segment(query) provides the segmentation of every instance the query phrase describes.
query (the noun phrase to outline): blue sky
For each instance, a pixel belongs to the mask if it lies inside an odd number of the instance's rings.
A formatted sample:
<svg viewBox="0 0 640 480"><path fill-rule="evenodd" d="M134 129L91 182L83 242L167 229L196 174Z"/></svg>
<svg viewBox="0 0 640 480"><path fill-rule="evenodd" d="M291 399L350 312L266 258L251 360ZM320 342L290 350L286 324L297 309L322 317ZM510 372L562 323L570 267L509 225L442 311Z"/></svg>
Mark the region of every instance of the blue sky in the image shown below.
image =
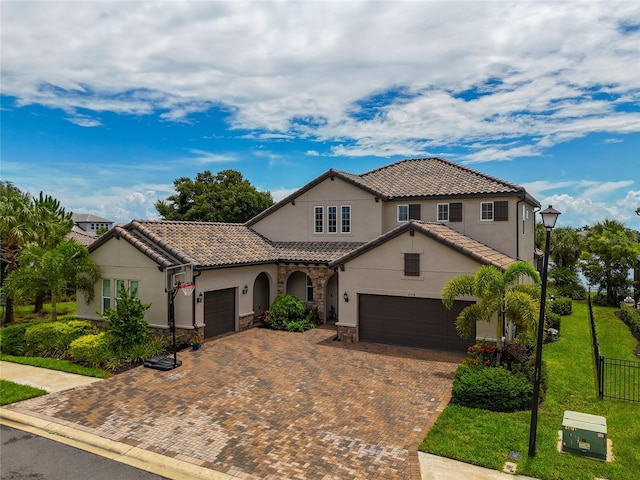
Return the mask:
<svg viewBox="0 0 640 480"><path fill-rule="evenodd" d="M331 167L358 174L404 158L440 156L523 186L545 206L551 204L563 213L559 225L583 226L612 217L640 231L640 167L640 5L636 2L381 2L240 2L15 2L1 2L1 113L0 178L36 195L40 190L59 199L68 210L99 215L117 221L158 218L153 203L173 193L173 180L207 170L237 169L260 190L269 190L277 201Z"/></svg>

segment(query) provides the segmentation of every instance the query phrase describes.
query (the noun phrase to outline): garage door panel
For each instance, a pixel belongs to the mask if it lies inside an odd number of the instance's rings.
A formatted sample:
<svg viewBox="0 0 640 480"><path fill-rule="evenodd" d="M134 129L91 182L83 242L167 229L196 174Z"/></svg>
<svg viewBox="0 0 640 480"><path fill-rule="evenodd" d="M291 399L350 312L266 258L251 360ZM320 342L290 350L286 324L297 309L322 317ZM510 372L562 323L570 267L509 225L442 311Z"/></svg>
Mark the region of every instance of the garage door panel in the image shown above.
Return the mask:
<svg viewBox="0 0 640 480"><path fill-rule="evenodd" d="M235 288L225 289L205 292L204 298L205 328L205 338L209 338L215 336L235 331Z"/></svg>
<svg viewBox="0 0 640 480"><path fill-rule="evenodd" d="M469 339L460 339L455 329L455 319L463 308L473 303L458 301L451 310L446 310L440 299L430 299L414 297L401 297L374 295L359 295L359 340L362 341L415 347L440 349L452 351L465 351L475 340L475 328Z"/></svg>

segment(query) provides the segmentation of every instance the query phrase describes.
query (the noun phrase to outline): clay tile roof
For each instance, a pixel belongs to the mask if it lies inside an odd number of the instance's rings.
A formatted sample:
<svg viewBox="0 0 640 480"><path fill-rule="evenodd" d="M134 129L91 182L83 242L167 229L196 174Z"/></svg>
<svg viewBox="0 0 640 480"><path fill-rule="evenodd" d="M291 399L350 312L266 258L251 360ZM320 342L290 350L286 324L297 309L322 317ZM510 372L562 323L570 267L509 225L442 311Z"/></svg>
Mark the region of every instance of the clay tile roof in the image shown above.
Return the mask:
<svg viewBox="0 0 640 480"><path fill-rule="evenodd" d="M67 236L67 238L72 239L82 245L87 246L91 245L95 241L99 238L97 235L88 233L78 227L74 225L71 232Z"/></svg>
<svg viewBox="0 0 640 480"><path fill-rule="evenodd" d="M473 259L479 263L493 265L503 270L517 260L450 228L443 224L418 221L410 221L361 246L339 258L335 259L328 264L329 268L334 268L349 261L387 241L400 235L412 229L429 237Z"/></svg>
<svg viewBox="0 0 640 480"><path fill-rule="evenodd" d="M294 262L325 263L340 257L362 245L362 242L273 242L274 247L278 249L280 261Z"/></svg>
<svg viewBox="0 0 640 480"><path fill-rule="evenodd" d="M429 158L403 160L365 173L359 176L363 183L378 191L387 198L408 197L423 197L456 196L486 194L511 194L525 192L522 187L490 176L455 163L439 158L433 157Z"/></svg>
<svg viewBox="0 0 640 480"><path fill-rule="evenodd" d="M192 263L201 267L215 267L245 264L270 262L277 259L277 252L268 240L242 224L203 222L157 221L134 221L131 225L136 230L138 235L144 236L148 242L183 263Z"/></svg>

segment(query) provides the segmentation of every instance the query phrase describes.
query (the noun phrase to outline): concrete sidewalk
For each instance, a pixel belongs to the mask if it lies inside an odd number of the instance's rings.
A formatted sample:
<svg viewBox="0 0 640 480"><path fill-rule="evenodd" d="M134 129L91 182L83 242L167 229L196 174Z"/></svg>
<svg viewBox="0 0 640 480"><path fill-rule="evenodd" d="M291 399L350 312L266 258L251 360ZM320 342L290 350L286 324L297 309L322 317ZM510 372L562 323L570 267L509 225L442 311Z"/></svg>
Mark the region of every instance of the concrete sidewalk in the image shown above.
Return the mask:
<svg viewBox="0 0 640 480"><path fill-rule="evenodd" d="M19 364L11 362L0 361L0 379L7 380L23 385L27 385L45 390L50 393L69 389L89 384L100 381L102 379L59 371Z"/></svg>

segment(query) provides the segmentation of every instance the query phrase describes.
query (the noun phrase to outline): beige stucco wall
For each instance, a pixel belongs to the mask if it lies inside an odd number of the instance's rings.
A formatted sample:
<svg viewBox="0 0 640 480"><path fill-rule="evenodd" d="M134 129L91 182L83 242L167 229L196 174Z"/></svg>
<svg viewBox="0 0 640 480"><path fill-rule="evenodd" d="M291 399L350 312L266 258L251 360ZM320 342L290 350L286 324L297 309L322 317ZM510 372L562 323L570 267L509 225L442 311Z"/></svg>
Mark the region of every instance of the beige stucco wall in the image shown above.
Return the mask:
<svg viewBox="0 0 640 480"><path fill-rule="evenodd" d="M349 242L363 242L378 237L382 232L381 228L382 216L382 202L376 202L373 195L334 176L334 180L328 178L295 199L295 204L289 203L283 206L251 227L258 232L273 241L326 241ZM340 234L340 208L343 204L351 206L351 234ZM327 206L338 206L338 233L327 234ZM314 234L314 209L317 205L324 207L325 226L323 234Z"/></svg>
<svg viewBox="0 0 640 480"><path fill-rule="evenodd" d="M411 296L427 298L441 298L441 293L446 282L455 277L465 274L475 274L480 264L444 245L419 233L412 236L407 232L399 236L347 263L344 271L339 271L340 294L347 292L349 296L349 302L339 299L339 325L356 326L358 317L358 294L368 294L403 296ZM421 253L420 262L421 275L417 277L404 277L404 253ZM480 322L484 325L478 325L478 337L495 338L496 326L494 322L488 323ZM473 297L464 297L459 300L475 301Z"/></svg>
<svg viewBox="0 0 640 480"><path fill-rule="evenodd" d="M277 267L274 263L269 265L255 265L202 271L196 279L196 290L194 294L195 299L202 292L231 288L236 288L236 331L240 330L239 319L248 316L253 316L254 283L259 274L265 272L269 279L269 305L276 296L277 280ZM196 322L198 327L204 326L204 302L196 303ZM248 290L246 294L241 293L246 285Z"/></svg>
<svg viewBox="0 0 640 480"><path fill-rule="evenodd" d="M451 228L514 258L518 257L518 249L520 253L520 259L532 263L534 248L534 217L531 205L524 202L519 203L517 198L491 197L487 198L456 199L413 201L390 201L384 203L383 222L384 231L388 231L402 224L397 221L397 206L403 204L416 203L421 205L421 220L428 222L437 222L437 204L442 203L462 202L463 211L463 222L442 222ZM504 201L509 201L509 221L481 221L481 203L485 202ZM522 223L523 205L526 206L525 214L525 224ZM517 244L516 235L518 234L520 245ZM529 213L528 219L526 215L527 209Z"/></svg>
<svg viewBox="0 0 640 480"><path fill-rule="evenodd" d="M151 303L151 307L145 312L145 318L150 325L160 327L167 326L168 318L167 295L164 291L164 273L159 270L157 264L124 240L113 237L91 254L91 258L100 265L102 278L112 280L112 289L116 288L114 280L135 280L139 282L138 295L143 303ZM100 316L102 297L102 281L96 283L94 299L88 306L80 293L77 305L77 315L82 318L98 320ZM176 307L180 308L184 302L178 297Z"/></svg>

